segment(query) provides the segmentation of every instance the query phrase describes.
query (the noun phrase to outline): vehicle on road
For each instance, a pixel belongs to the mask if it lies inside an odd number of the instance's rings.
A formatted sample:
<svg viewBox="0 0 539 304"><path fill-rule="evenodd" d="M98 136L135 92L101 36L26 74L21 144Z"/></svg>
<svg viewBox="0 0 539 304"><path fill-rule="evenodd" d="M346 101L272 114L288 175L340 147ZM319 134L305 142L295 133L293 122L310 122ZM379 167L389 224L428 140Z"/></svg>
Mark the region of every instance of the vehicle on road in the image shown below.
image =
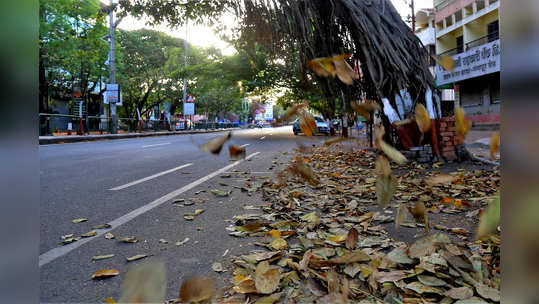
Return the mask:
<svg viewBox="0 0 539 304"><path fill-rule="evenodd" d="M317 128L316 133L321 133L327 135L331 134L330 133L330 129L326 121L320 116L314 116ZM293 131L294 135L299 135L297 134L302 133L302 131L299 125L299 121L297 120L296 120L293 125Z"/></svg>

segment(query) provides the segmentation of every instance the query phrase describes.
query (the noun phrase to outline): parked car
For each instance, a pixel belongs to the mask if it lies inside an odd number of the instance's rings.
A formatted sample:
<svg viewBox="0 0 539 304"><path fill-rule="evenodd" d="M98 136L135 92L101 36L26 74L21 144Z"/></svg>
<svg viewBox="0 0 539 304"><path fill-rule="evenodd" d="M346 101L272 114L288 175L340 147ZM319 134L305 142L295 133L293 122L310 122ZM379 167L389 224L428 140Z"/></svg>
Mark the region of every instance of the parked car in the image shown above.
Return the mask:
<svg viewBox="0 0 539 304"><path fill-rule="evenodd" d="M326 135L330 135L330 129L327 123L322 117L318 116L314 116L317 128L316 133L322 133ZM302 133L302 131L299 125L299 121L297 120L296 120L293 125L293 129L294 135L299 135L297 134Z"/></svg>

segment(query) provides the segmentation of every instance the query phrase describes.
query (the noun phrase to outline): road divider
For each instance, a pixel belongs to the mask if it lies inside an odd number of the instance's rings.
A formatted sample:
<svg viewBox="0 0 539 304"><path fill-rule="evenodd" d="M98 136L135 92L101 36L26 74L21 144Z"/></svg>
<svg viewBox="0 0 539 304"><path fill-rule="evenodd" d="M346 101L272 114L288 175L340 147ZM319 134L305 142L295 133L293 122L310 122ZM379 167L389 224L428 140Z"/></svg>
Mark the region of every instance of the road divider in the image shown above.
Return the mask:
<svg viewBox="0 0 539 304"><path fill-rule="evenodd" d="M260 152L256 152L246 157L245 159L236 161L233 163L203 177L183 187L169 193L124 215L107 223L113 227L109 229L99 229L94 237L80 239L76 242L49 250L39 256L39 268L53 261L90 241L98 238L116 228L155 208L185 192L190 190L203 183L223 173L240 164L244 161L252 158L261 153Z"/></svg>
<svg viewBox="0 0 539 304"><path fill-rule="evenodd" d="M109 190L114 191L121 190L140 183L147 181L172 172L188 167L192 165L192 163L187 163L189 164L182 165L162 172L143 178L123 185L109 189Z"/></svg>

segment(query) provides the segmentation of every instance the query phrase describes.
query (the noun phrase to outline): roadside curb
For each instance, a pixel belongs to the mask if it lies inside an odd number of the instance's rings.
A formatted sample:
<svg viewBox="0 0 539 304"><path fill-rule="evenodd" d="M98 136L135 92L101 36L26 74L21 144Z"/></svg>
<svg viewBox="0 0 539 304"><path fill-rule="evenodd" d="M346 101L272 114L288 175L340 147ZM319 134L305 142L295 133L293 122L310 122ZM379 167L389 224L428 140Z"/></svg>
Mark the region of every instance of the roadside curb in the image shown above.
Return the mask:
<svg viewBox="0 0 539 304"><path fill-rule="evenodd" d="M115 134L93 135L80 136L76 135L66 136L39 136L39 145L69 143L91 141L108 140L121 139L143 137L161 136L180 135L198 134L205 133L214 133L237 130L239 130L242 128L227 128L229 129L206 130L180 131L155 132L149 133L135 133Z"/></svg>

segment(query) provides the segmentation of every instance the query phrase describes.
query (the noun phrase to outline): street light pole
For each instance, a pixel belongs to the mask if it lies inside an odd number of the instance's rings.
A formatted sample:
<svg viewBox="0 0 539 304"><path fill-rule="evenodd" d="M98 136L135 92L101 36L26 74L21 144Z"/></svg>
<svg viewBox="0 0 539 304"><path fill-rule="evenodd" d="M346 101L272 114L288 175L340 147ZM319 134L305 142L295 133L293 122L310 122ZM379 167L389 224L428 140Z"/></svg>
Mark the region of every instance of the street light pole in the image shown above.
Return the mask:
<svg viewBox="0 0 539 304"><path fill-rule="evenodd" d="M109 79L109 83L114 84L115 82L115 71L114 48L114 33L113 10L113 0L110 0L110 8L109 15L110 19L109 38L110 43L109 60L110 74ZM110 113L112 121L112 133L115 134L117 133L117 123L116 106L115 102L110 102L109 105L110 109Z"/></svg>

